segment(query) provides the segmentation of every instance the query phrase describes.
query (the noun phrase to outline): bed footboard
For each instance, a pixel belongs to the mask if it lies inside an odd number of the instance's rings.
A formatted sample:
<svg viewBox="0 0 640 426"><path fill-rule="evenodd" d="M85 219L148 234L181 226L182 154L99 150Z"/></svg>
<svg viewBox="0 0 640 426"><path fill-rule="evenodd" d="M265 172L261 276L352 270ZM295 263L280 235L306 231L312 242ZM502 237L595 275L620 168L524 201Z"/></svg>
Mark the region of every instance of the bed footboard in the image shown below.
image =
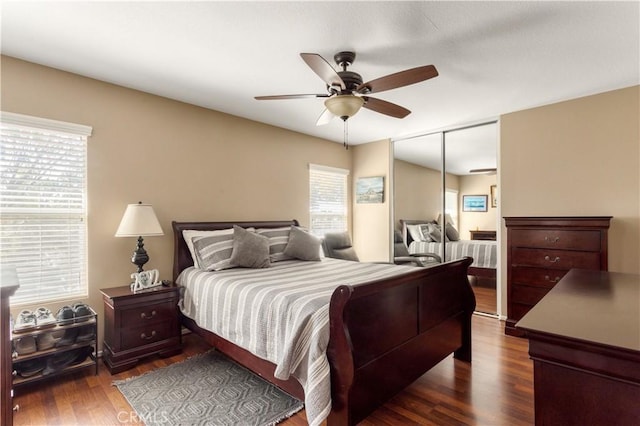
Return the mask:
<svg viewBox="0 0 640 426"><path fill-rule="evenodd" d="M351 425L357 423L450 354L465 361L471 362L471 316L475 308L475 297L467 279L468 268L472 261L470 257L428 268L416 268L415 272L398 277L361 285L339 287L332 296L330 308L331 336L327 353L331 367L332 397L332 411L328 420L330 425Z"/></svg>

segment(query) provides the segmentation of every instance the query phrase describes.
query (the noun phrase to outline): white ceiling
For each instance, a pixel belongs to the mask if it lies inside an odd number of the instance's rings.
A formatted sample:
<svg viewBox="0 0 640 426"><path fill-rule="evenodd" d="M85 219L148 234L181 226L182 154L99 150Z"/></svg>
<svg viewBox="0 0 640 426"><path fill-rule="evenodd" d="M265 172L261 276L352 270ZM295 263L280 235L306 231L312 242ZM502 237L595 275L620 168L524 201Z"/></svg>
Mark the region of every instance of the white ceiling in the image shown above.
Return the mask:
<svg viewBox="0 0 640 426"><path fill-rule="evenodd" d="M342 143L343 123L335 118L329 125L318 127L314 124L324 108L321 99L254 101L256 95L325 93L325 83L300 59L299 52L318 53L333 64L333 55L340 50L354 50L358 55L351 69L361 74L365 81L413 67L434 64L441 75L418 84L377 94L378 98L396 103L414 111L404 119L395 119L364 109L349 120L349 143L356 144L388 138L399 138L490 119L505 113L633 85L640 84L640 2L626 2L382 2L114 2L2 1L1 44L3 54Z"/></svg>

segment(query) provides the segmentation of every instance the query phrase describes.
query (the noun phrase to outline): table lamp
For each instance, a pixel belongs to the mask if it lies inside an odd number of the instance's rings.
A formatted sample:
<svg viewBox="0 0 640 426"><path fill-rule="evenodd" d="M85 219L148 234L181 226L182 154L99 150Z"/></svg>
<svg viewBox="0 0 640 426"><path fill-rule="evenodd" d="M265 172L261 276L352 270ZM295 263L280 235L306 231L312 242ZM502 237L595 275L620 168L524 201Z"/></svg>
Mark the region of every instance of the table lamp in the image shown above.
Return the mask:
<svg viewBox="0 0 640 426"><path fill-rule="evenodd" d="M148 262L149 257L144 247L143 240L143 236L160 236L164 235L163 231L151 205L140 202L136 204L128 204L116 233L115 237L138 237L137 246L135 250L131 262L138 266L137 273L143 272L143 265Z"/></svg>

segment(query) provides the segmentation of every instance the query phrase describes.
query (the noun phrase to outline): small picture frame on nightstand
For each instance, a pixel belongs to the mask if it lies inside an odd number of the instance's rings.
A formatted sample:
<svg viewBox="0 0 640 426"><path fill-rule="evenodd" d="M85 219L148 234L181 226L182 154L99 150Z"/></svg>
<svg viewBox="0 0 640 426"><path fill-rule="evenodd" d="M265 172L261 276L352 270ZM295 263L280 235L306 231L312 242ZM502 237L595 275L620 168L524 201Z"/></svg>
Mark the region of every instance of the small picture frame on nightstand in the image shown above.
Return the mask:
<svg viewBox="0 0 640 426"><path fill-rule="evenodd" d="M159 271L155 269L131 274L131 278L134 280L131 286L131 291L136 292L155 287L163 285L159 280Z"/></svg>

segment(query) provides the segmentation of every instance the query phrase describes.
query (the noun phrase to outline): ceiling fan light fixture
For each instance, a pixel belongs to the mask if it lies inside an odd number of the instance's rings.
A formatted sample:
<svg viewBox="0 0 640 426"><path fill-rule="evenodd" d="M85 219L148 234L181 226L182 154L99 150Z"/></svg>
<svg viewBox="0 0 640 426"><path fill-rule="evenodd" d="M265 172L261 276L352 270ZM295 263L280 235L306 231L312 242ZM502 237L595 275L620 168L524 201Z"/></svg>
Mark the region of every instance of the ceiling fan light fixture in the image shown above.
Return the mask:
<svg viewBox="0 0 640 426"><path fill-rule="evenodd" d="M364 99L361 97L353 95L337 95L329 98L324 102L327 109L334 115L339 117L344 121L356 114L364 104Z"/></svg>

